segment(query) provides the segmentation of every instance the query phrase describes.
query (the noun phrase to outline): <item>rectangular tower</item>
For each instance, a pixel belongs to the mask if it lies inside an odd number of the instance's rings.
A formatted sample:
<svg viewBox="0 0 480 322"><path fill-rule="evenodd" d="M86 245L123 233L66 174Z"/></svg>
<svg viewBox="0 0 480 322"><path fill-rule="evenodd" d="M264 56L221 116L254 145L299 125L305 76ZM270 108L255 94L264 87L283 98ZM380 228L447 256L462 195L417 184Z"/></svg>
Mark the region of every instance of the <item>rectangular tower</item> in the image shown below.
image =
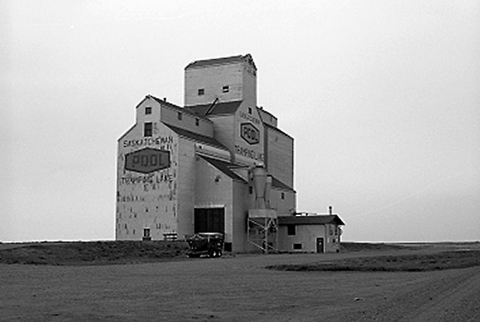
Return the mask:
<svg viewBox="0 0 480 322"><path fill-rule="evenodd" d="M185 71L185 106L193 106L198 105L211 104L215 101L219 102L242 101L251 106L255 107L257 102L256 91L256 74L257 70L250 54L220 58L195 61L186 66Z"/></svg>

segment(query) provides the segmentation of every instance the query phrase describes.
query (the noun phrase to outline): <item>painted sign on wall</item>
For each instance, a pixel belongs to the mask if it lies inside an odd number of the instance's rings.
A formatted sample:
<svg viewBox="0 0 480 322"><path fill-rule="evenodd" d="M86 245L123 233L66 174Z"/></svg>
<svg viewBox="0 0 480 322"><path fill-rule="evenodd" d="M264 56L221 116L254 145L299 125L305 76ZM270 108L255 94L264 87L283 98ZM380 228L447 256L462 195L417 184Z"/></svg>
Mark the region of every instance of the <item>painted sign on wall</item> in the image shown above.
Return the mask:
<svg viewBox="0 0 480 322"><path fill-rule="evenodd" d="M249 123L241 123L240 128L240 135L247 143L251 145L258 144L260 141L260 133L259 131L253 124Z"/></svg>
<svg viewBox="0 0 480 322"><path fill-rule="evenodd" d="M164 169L170 167L170 153L169 151L150 148L146 148L130 153L126 154L125 159L125 170L133 171L143 173L148 173Z"/></svg>

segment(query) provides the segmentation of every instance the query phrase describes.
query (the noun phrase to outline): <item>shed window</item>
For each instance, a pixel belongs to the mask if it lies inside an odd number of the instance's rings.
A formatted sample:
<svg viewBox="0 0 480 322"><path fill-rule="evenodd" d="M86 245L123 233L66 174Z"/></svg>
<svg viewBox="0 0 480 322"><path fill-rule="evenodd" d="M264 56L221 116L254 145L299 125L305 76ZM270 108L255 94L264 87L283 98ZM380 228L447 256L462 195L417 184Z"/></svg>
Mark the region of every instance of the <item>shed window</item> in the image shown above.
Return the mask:
<svg viewBox="0 0 480 322"><path fill-rule="evenodd" d="M302 248L302 244L300 243L294 243L293 245L293 249L297 250L301 250Z"/></svg>
<svg viewBox="0 0 480 322"><path fill-rule="evenodd" d="M252 114L252 109L250 106L248 109L248 113L251 114Z"/></svg>
<svg viewBox="0 0 480 322"><path fill-rule="evenodd" d="M222 89L223 94L224 93L228 93L229 91L229 86L223 86Z"/></svg>
<svg viewBox="0 0 480 322"><path fill-rule="evenodd" d="M281 199L284 200L285 198L285 193L283 192L281 192Z"/></svg>
<svg viewBox="0 0 480 322"><path fill-rule="evenodd" d="M195 125L198 126L199 126L199 120L197 117L195 120Z"/></svg>
<svg viewBox="0 0 480 322"><path fill-rule="evenodd" d="M145 123L144 124L144 137L151 137L152 135L153 126L152 122L147 122Z"/></svg>
<svg viewBox="0 0 480 322"><path fill-rule="evenodd" d="M287 226L287 235L292 236L296 235L296 225L292 224L288 225Z"/></svg>
<svg viewBox="0 0 480 322"><path fill-rule="evenodd" d="M178 112L177 116L178 120L182 120L183 118L183 114L180 112Z"/></svg>
<svg viewBox="0 0 480 322"><path fill-rule="evenodd" d="M199 88L201 89L198 89L198 95L201 96L205 94L205 90L203 88Z"/></svg>

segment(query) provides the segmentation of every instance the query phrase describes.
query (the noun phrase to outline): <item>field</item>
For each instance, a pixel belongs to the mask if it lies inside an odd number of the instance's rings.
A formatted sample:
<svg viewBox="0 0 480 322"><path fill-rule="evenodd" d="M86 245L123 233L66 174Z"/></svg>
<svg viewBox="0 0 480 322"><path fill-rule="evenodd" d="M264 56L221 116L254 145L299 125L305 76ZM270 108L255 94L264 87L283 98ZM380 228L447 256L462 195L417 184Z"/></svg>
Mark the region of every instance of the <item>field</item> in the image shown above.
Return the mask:
<svg viewBox="0 0 480 322"><path fill-rule="evenodd" d="M181 243L92 242L80 243L0 244L0 321L243 321L480 321L480 243L411 244L403 245L344 243L340 254L290 254L225 256L217 259L189 259L184 256L185 246Z"/></svg>

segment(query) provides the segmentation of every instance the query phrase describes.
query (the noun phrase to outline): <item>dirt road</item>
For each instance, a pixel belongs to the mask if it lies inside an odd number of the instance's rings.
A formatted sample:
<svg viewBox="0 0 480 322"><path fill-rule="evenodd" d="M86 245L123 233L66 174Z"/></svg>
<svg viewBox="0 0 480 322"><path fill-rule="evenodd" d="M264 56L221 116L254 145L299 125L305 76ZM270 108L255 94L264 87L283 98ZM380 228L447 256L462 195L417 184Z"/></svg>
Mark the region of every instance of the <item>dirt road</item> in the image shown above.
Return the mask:
<svg viewBox="0 0 480 322"><path fill-rule="evenodd" d="M430 272L375 273L347 272L289 272L266 270L265 265L322 261L332 261L349 257L378 255L378 253L351 253L344 254L260 255L246 255L216 259L188 259L181 261L144 264L75 267L63 266L0 265L0 321L203 321L480 321L480 267Z"/></svg>
<svg viewBox="0 0 480 322"><path fill-rule="evenodd" d="M419 276L417 280L406 283L398 288L396 292L390 295L385 294L384 299L374 303L369 303L361 312L357 312L347 317L344 321L434 321L439 322L446 321L480 321L480 268L475 268L426 273Z"/></svg>

